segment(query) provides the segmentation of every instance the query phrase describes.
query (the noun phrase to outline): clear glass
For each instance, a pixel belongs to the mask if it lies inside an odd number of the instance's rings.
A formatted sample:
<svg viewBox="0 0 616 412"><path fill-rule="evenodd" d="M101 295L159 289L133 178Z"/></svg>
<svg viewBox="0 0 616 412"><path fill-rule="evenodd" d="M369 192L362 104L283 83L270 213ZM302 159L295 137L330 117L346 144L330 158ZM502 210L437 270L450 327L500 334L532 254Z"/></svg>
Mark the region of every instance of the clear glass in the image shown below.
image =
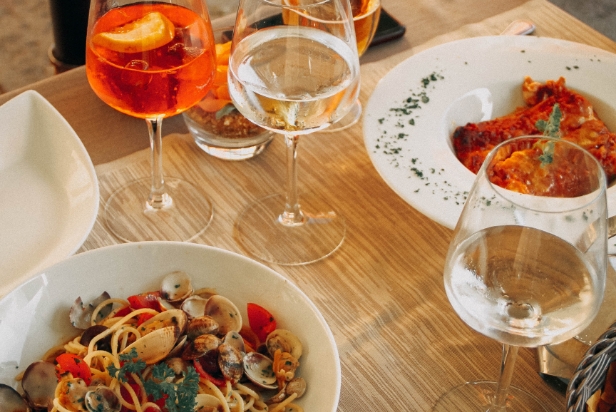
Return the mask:
<svg viewBox="0 0 616 412"><path fill-rule="evenodd" d="M284 135L287 149L287 186L285 196L269 196L249 206L240 216L235 227L235 237L245 252L259 259L280 264L293 265L313 262L328 256L340 246L345 236L346 226L342 217L319 199L303 197L300 205L297 184L297 148L299 137L325 128L345 115L351 108L359 93L359 63L349 0L251 0L241 0L236 21L229 64L229 91L235 105L245 117L262 127Z"/></svg>
<svg viewBox="0 0 616 412"><path fill-rule="evenodd" d="M137 180L117 189L106 202L104 212L105 223L114 235L122 241L166 240L185 241L193 239L206 229L212 218L212 205L206 194L196 186L179 178L165 178L163 174L162 136L161 129L163 119L183 112L203 98L212 83L216 67L213 34L205 0L147 0L141 1L91 0L86 45L86 73L92 89L104 102L122 113L147 120L151 152L151 177Z"/></svg>
<svg viewBox="0 0 616 412"><path fill-rule="evenodd" d="M351 0L352 11L358 51L360 57L366 52L376 32L380 17L381 9L381 0ZM349 128L358 122L363 111L361 102L357 99L354 103L350 111L343 117L335 123L323 131L326 133L337 132Z"/></svg>
<svg viewBox="0 0 616 412"><path fill-rule="evenodd" d="M471 328L504 344L500 379L496 382L472 382L459 386L448 392L437 402L434 411L451 410L452 405L466 405L477 411L544 410L543 406L531 395L510 385L518 348L560 343L573 337L588 326L597 313L604 295L607 257L606 216L606 184L603 169L593 156L577 145L561 140L535 136L512 139L496 147L487 158L477 176L455 230L445 263L444 280L446 293L456 313Z"/></svg>
<svg viewBox="0 0 616 412"><path fill-rule="evenodd" d="M228 62L233 26L214 27L214 34L217 47L217 72L213 86L203 100L183 113L184 121L194 139L197 146L210 155L225 160L246 160L259 155L266 149L275 135L272 131L264 129L249 121L236 109L232 106L228 91L227 78Z"/></svg>

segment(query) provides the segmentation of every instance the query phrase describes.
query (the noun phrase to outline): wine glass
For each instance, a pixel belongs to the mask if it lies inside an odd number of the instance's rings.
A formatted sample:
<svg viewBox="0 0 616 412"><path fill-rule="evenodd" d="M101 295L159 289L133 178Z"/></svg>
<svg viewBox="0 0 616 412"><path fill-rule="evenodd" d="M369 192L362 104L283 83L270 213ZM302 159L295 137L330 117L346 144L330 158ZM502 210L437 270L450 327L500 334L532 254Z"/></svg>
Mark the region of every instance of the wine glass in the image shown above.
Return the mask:
<svg viewBox="0 0 616 412"><path fill-rule="evenodd" d="M351 5L358 52L360 58L367 50L376 32L380 17L381 9L381 0L351 0ZM326 133L337 132L348 128L354 125L360 119L362 112L362 105L358 98L347 114L333 124L322 132Z"/></svg>
<svg viewBox="0 0 616 412"><path fill-rule="evenodd" d="M532 395L510 385L515 361L519 347L534 347L562 342L573 337L588 326L598 311L604 294L607 256L606 215L606 178L598 161L589 153L575 144L563 140L538 136L510 139L496 147L486 159L476 178L454 232L447 256L444 271L445 290L452 306L461 319L475 330L504 344L499 382L476 381L464 384L449 391L438 400L434 410L470 410L493 411L520 410L539 411L545 409Z"/></svg>
<svg viewBox="0 0 616 412"><path fill-rule="evenodd" d="M139 1L91 0L86 46L86 73L92 89L104 102L120 112L147 120L151 151L151 177L131 182L115 191L106 202L104 213L105 223L115 236L124 241L159 240L190 241L204 230L212 219L212 206L207 196L193 184L178 178L164 178L162 163L162 139L161 128L163 118L179 114L201 100L208 91L216 69L214 39L205 0L143 0Z"/></svg>
<svg viewBox="0 0 616 412"><path fill-rule="evenodd" d="M275 195L269 196L249 206L241 215L235 225L235 236L242 248L249 254L266 261L290 265L309 263L327 256L337 249L343 241L346 230L345 220L318 198L303 197L301 206L298 198L296 157L299 137L325 128L348 112L359 93L359 64L349 0L241 0L235 25L228 73L230 95L236 107L246 118L262 127L284 135L287 149L287 181L286 196ZM298 24L298 19L307 20L308 24Z"/></svg>

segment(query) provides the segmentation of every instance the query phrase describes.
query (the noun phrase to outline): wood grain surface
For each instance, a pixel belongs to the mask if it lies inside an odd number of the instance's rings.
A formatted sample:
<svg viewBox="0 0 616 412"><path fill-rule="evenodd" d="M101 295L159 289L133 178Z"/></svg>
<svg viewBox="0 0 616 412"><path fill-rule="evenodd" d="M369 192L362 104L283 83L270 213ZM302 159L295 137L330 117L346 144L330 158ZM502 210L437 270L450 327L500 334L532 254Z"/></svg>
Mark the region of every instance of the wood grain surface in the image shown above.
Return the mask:
<svg viewBox="0 0 616 412"><path fill-rule="evenodd" d="M443 288L442 271L451 231L429 220L398 197L382 180L372 165L363 143L361 123L336 134L321 133L301 139L299 149L299 193L315 193L325 199L345 217L348 228L346 238L341 248L328 258L313 264L295 267L270 266L297 284L316 304L332 329L341 356L342 386L339 409L344 412L375 411L426 411L449 388L470 380L497 378L500 364L500 345L468 328L456 315L449 304ZM474 36L499 34L514 18L532 19L537 25L536 35L568 39L616 52L616 44L546 1L496 0L488 2L479 0L383 0L383 7L407 26L407 32L403 39L371 49L362 59L361 99L365 104L380 78L400 62L421 50L449 41ZM285 149L283 139L278 136L262 155L249 161L229 162L213 158L197 149L179 116L164 121L166 173L187 177L211 196L215 209L213 223L196 242L241 252L233 238L233 223L244 207L254 200L274 192L282 192L285 178ZM145 122L121 115L100 102L90 90L83 67L27 87L37 90L61 112L81 137L97 168L103 202L120 181L149 174ZM538 375L534 349L521 349L512 385L526 389L539 398L550 411L564 410L564 397L544 383ZM107 232L99 217L82 251L119 242ZM0 96L1 104L23 90Z"/></svg>

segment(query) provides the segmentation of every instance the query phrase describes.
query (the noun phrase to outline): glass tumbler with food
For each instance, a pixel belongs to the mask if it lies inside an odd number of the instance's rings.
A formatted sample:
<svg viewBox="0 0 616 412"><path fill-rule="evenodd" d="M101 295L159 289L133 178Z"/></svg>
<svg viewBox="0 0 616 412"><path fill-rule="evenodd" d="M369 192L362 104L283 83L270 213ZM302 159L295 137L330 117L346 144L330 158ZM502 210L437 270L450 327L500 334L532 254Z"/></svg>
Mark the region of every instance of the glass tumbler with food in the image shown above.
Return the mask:
<svg viewBox="0 0 616 412"><path fill-rule="evenodd" d="M605 173L594 156L579 146L564 139L540 136L525 136L505 141L491 151L478 173L454 232L445 263L444 286L451 305L462 321L478 332L503 344L501 374L498 382L479 381L466 383L450 390L437 401L434 411L460 410L493 411L525 410L540 411L545 409L533 395L511 385L516 357L520 347L535 347L567 341L585 329L597 314L604 295L607 259L606 214L607 210Z"/></svg>
<svg viewBox="0 0 616 412"><path fill-rule="evenodd" d="M229 95L227 75L233 27L215 28L214 33L216 44L217 68L212 87L206 97L194 106L183 113L184 120L197 145L207 153L215 157L227 160L243 160L257 156L266 148L273 138L274 133L255 124L244 117L235 107Z"/></svg>
<svg viewBox="0 0 616 412"><path fill-rule="evenodd" d="M212 206L207 196L196 186L182 179L163 177L162 156L162 122L164 118L181 113L201 100L210 88L216 67L213 35L205 0L140 0L127 5L120 5L114 0L92 0L87 34L86 67L87 78L93 90L106 104L125 114L146 120L149 132L151 152L151 177L134 181L116 190L106 202L104 212L105 223L114 235L124 241L157 240L190 240L206 229L212 219Z"/></svg>

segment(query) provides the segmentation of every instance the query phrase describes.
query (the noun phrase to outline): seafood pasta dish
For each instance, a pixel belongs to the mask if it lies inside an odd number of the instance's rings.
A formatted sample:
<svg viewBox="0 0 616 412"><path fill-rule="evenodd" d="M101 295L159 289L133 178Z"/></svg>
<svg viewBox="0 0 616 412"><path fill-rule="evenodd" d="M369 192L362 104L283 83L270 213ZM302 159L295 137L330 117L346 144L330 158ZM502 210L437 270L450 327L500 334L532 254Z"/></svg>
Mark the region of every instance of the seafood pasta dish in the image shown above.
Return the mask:
<svg viewBox="0 0 616 412"><path fill-rule="evenodd" d="M243 320L239 309L233 302L211 289L194 290L189 275L179 271L168 274L162 279L160 290L146 292L123 299L111 297L105 292L91 303L84 303L78 297L68 315L77 335L64 343L48 350L41 360L33 363L18 377L24 394L4 385L0 394L0 403L10 401L10 411L28 411L32 409L44 409L55 412L79 411L102 412L237 412L242 411L265 412L300 412L304 410L294 401L305 393L307 383L298 374L303 345L291 331L277 328L275 317L264 308L254 303L246 303L247 323Z"/></svg>
<svg viewBox="0 0 616 412"><path fill-rule="evenodd" d="M527 106L518 108L512 113L498 118L477 123L469 123L456 129L453 135L453 145L457 157L472 173L477 173L490 150L503 141L518 136L543 134L537 125L547 121L557 105L560 111L559 124L556 131L559 137L577 144L590 152L601 164L606 173L607 180L612 183L616 178L616 133L611 132L599 117L588 99L565 86L565 79L561 77L557 81L548 80L544 85L526 76L522 85L522 95ZM509 157L507 164L503 164L503 175L522 182L529 177L524 175L524 168L529 160L538 151L526 150L526 155L522 149L517 155ZM516 184L517 190L524 192L523 184Z"/></svg>

